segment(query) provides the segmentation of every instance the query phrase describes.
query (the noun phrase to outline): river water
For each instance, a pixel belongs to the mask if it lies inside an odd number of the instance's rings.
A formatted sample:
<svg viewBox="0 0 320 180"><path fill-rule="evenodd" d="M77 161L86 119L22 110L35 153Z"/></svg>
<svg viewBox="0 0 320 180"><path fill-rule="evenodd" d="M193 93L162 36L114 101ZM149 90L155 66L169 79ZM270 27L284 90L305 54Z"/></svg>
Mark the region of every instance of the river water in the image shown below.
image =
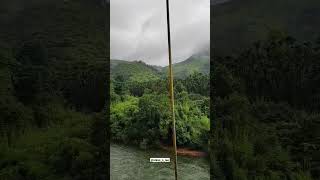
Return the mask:
<svg viewBox="0 0 320 180"><path fill-rule="evenodd" d="M172 162L166 163L150 163L150 158L166 158L171 157L169 153L165 151L161 150L142 150L138 148L124 145L111 144L111 180L174 180L174 175L173 166ZM184 180L210 180L209 171L209 162L206 158L202 158L184 157L178 156L178 173L179 179Z"/></svg>

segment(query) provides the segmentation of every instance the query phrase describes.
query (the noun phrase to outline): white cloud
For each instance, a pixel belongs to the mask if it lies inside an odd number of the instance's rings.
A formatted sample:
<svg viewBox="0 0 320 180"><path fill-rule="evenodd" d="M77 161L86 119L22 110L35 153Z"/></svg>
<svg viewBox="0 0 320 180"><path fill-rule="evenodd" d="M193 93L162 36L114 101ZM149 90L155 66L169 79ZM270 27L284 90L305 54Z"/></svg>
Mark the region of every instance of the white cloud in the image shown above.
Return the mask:
<svg viewBox="0 0 320 180"><path fill-rule="evenodd" d="M111 59L134 60L142 60L150 64L161 65L167 65L167 46L166 7L166 0L111 0L110 3L111 16L110 14ZM172 51L174 62L178 62L184 60L210 43L210 0L171 0L170 2L172 45Z"/></svg>

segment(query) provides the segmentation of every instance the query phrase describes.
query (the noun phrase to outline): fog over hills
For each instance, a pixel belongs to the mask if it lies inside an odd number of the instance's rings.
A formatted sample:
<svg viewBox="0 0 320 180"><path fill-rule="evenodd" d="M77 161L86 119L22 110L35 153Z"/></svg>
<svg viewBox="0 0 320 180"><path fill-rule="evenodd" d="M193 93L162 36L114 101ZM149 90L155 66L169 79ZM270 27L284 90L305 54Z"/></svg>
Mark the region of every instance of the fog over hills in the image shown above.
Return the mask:
<svg viewBox="0 0 320 180"><path fill-rule="evenodd" d="M154 65L164 66L168 65L166 10L166 6L165 1L153 0L141 0L137 1L127 0L110 1L111 18L110 16L110 53L112 59L120 59L133 60L138 59ZM175 0L170 2L170 6L172 54L174 62L179 62L184 60L205 48L209 47L210 41L210 0Z"/></svg>
<svg viewBox="0 0 320 180"><path fill-rule="evenodd" d="M135 61L131 60L128 61L124 60L111 60L111 75L114 76L121 74L127 77L132 76L139 76L143 77L143 76L151 78L157 77L163 77L167 75L168 66L162 67L160 66L150 65L142 61L136 60ZM194 54L185 60L177 63L173 63L173 70L175 78L184 78L196 72L204 74L209 74L210 68L210 57L208 51L203 51L200 53Z"/></svg>

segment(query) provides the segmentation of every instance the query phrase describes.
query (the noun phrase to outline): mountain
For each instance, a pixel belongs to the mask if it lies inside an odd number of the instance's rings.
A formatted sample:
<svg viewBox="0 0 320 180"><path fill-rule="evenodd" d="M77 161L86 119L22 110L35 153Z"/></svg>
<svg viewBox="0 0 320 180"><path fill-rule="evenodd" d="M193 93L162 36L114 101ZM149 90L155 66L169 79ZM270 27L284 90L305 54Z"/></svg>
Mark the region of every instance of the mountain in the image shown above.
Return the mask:
<svg viewBox="0 0 320 180"><path fill-rule="evenodd" d="M208 55L204 54L195 54L197 55L193 55L184 61L177 63L173 64L173 70L175 79L176 78L184 78L190 75L195 72L199 72L205 74L209 74L210 70L210 65L209 61L210 57ZM164 67L162 71L167 75L168 67Z"/></svg>
<svg viewBox="0 0 320 180"><path fill-rule="evenodd" d="M226 3L216 3L211 5L212 33L211 40L214 51L217 54L228 54L240 51L255 41L265 39L275 34L287 34L300 40L307 41L314 40L320 36L320 0L310 0L306 1L298 0L247 0L233 0Z"/></svg>
<svg viewBox="0 0 320 180"><path fill-rule="evenodd" d="M111 77L113 78L120 75L121 76L126 80L140 81L147 81L160 78L160 71L156 68L141 61L132 61L132 62L120 60L111 60L110 65Z"/></svg>
<svg viewBox="0 0 320 180"><path fill-rule="evenodd" d="M168 71L168 67L162 67L149 65L141 61L132 61L132 62L120 60L111 60L110 66L111 70L111 76L114 77L118 75L122 75L126 80L131 80L146 81L151 79L155 79L166 76ZM203 53L201 54L197 54L190 57L184 61L177 63L173 65L173 69L175 78L184 78L190 75L194 72L200 72L206 74L208 74L210 70L209 57L207 53Z"/></svg>

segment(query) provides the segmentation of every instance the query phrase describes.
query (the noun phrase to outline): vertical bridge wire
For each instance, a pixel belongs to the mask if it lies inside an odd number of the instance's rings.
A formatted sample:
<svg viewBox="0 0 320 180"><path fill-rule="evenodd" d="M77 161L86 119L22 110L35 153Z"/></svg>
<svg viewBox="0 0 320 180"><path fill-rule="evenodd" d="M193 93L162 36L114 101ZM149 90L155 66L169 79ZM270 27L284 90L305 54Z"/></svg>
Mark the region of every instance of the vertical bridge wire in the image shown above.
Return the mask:
<svg viewBox="0 0 320 180"><path fill-rule="evenodd" d="M176 135L175 119L174 104L174 97L173 78L172 61L171 46L170 27L170 17L169 8L170 10L169 4L169 0L166 0L167 21L168 40L168 46L169 64L169 75L170 93L170 99L172 122L172 132L173 136L172 137L173 143L173 147L174 161L173 159L174 166L175 180L179 179L178 178L177 171L177 154Z"/></svg>

